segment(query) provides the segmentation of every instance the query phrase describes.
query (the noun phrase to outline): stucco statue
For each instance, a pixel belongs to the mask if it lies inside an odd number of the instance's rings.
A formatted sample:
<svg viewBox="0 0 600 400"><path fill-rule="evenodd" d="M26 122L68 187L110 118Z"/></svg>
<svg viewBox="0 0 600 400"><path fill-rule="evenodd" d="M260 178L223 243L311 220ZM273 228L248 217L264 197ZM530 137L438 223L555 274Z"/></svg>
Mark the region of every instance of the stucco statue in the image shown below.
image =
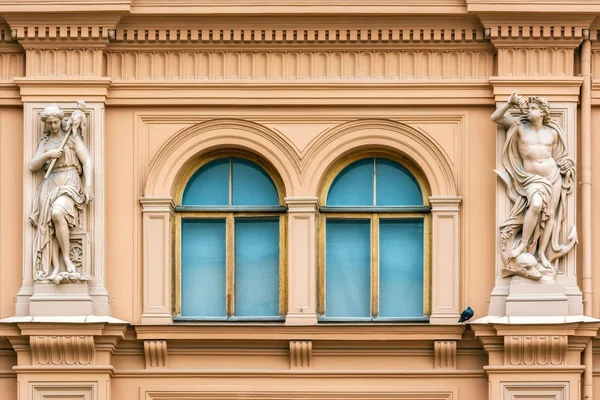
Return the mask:
<svg viewBox="0 0 600 400"><path fill-rule="evenodd" d="M34 260L34 280L39 281L46 281L55 283L85 281L86 279L77 269L69 255L71 248L70 238L72 230L77 226L85 205L93 199L93 167L90 155L83 140L87 127L84 102L79 100L77 108L72 114L69 120L63 121L64 111L56 104L49 105L41 112L40 117L44 125L44 131L36 153L29 163L29 169L33 172L43 169L44 177L35 195L30 220L36 230L33 244Z"/></svg>
<svg viewBox="0 0 600 400"><path fill-rule="evenodd" d="M573 191L575 168L574 160L568 156L565 136L560 126L550 118L549 104L546 99L533 96L526 102L514 91L506 103L499 107L491 116L492 120L508 129L503 152L502 162L504 170L495 171L506 186L506 191L512 205L508 218L500 225L502 245L502 257L504 264L503 277L518 275L535 280L553 280L556 275L556 261L572 250L578 240L575 227L572 227L565 243L561 243L561 232L566 212L566 197ZM524 115L517 117L504 115L510 108L519 108Z"/></svg>

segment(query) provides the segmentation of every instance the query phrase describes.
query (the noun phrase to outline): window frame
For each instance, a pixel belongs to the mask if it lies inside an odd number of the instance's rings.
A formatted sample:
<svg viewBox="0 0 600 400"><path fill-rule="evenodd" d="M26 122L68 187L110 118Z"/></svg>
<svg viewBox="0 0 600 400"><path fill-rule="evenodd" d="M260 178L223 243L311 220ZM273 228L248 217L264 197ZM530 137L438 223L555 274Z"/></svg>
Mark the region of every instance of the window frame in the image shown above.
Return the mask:
<svg viewBox="0 0 600 400"><path fill-rule="evenodd" d="M318 283L317 314L319 322L427 322L432 311L432 222L431 207L429 203L430 190L423 172L411 161L398 155L386 152L365 152L347 157L336 164L326 175L319 193L319 203L324 205L319 208L317 277ZM379 220L384 219L422 219L424 232L423 247L423 317L378 317L379 311ZM327 317L326 312L326 229L327 219L364 220L369 220L371 225L370 276L370 305L371 317ZM391 207L363 206L359 207L347 206L327 206L327 197L332 184L337 176L347 167L353 163L368 158L383 158L398 163L409 171L415 178L420 188L423 200L423 206Z"/></svg>
<svg viewBox="0 0 600 400"><path fill-rule="evenodd" d="M241 151L219 151L195 160L186 168L179 178L175 193L175 211L173 227L174 246L173 244L174 259L173 278L174 282L172 294L173 313L175 322L210 321L218 322L229 321L275 321L284 321L287 313L288 273L287 260L288 256L287 245L287 209L284 205L285 192L283 182L273 167L253 154ZM226 224L226 313L225 317L203 316L194 317L181 316L181 267L182 219L224 219ZM235 316L235 220L246 218L278 218L279 226L279 316ZM185 189L192 176L201 168L211 162L223 158L242 158L255 164L265 171L274 184L278 197L279 206L185 206L181 205Z"/></svg>

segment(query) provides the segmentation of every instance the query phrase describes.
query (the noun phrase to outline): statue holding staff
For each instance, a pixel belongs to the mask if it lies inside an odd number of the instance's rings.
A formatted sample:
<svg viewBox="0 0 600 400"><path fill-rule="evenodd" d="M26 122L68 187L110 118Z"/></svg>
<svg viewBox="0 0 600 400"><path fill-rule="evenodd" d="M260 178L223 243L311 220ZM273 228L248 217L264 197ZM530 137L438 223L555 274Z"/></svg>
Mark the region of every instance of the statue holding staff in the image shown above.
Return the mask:
<svg viewBox="0 0 600 400"><path fill-rule="evenodd" d="M555 261L572 250L577 241L576 230L573 226L565 244L561 242L561 232L566 212L566 196L572 192L575 169L574 160L568 156L565 136L560 126L550 119L548 102L543 98L532 96L526 102L514 91L506 104L501 106L491 115L491 119L508 130L503 152L502 162L504 170L496 172L505 184L512 206L508 217L500 226L502 245L502 256L504 263L503 276L519 275L539 281L544 275L552 279L556 276ZM525 115L518 117L505 116L505 112L512 108L520 108Z"/></svg>
<svg viewBox="0 0 600 400"><path fill-rule="evenodd" d="M48 280L58 284L63 280L86 280L76 270L75 266L69 257L70 243L70 230L76 226L80 213L86 204L93 199L93 167L91 158L82 138L87 125L85 119L85 103L81 101L70 119L63 124L64 112L57 104L46 107L39 116L44 124L44 132L35 155L29 163L30 171L35 172L41 169L45 170L45 176L35 195L30 220L36 229L34 243L34 279L40 281ZM61 265L65 266L66 272L61 272Z"/></svg>

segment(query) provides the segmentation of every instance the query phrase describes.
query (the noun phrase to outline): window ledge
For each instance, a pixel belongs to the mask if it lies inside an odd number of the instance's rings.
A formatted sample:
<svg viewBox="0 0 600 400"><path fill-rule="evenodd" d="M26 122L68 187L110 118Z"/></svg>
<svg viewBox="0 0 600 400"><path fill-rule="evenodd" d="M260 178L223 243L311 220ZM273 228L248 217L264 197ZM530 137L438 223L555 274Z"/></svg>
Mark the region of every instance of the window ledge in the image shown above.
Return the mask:
<svg viewBox="0 0 600 400"><path fill-rule="evenodd" d="M345 323L325 324L313 326L288 326L281 324L263 324L255 322L235 323L178 322L172 325L135 325L137 340L237 340L241 341L250 340L299 340L374 341L412 341L435 340L461 340L466 325L435 325L419 323L389 323L385 322L377 323Z"/></svg>

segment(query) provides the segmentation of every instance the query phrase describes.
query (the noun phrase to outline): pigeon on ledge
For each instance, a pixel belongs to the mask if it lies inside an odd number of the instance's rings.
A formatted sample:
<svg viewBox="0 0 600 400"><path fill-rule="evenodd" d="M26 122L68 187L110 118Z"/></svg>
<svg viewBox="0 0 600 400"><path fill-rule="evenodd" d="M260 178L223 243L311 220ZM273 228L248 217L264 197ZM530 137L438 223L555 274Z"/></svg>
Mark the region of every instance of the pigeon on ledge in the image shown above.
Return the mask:
<svg viewBox="0 0 600 400"><path fill-rule="evenodd" d="M460 323L467 321L471 318L473 317L474 313L473 309L469 306L461 313L460 318L458 321Z"/></svg>

